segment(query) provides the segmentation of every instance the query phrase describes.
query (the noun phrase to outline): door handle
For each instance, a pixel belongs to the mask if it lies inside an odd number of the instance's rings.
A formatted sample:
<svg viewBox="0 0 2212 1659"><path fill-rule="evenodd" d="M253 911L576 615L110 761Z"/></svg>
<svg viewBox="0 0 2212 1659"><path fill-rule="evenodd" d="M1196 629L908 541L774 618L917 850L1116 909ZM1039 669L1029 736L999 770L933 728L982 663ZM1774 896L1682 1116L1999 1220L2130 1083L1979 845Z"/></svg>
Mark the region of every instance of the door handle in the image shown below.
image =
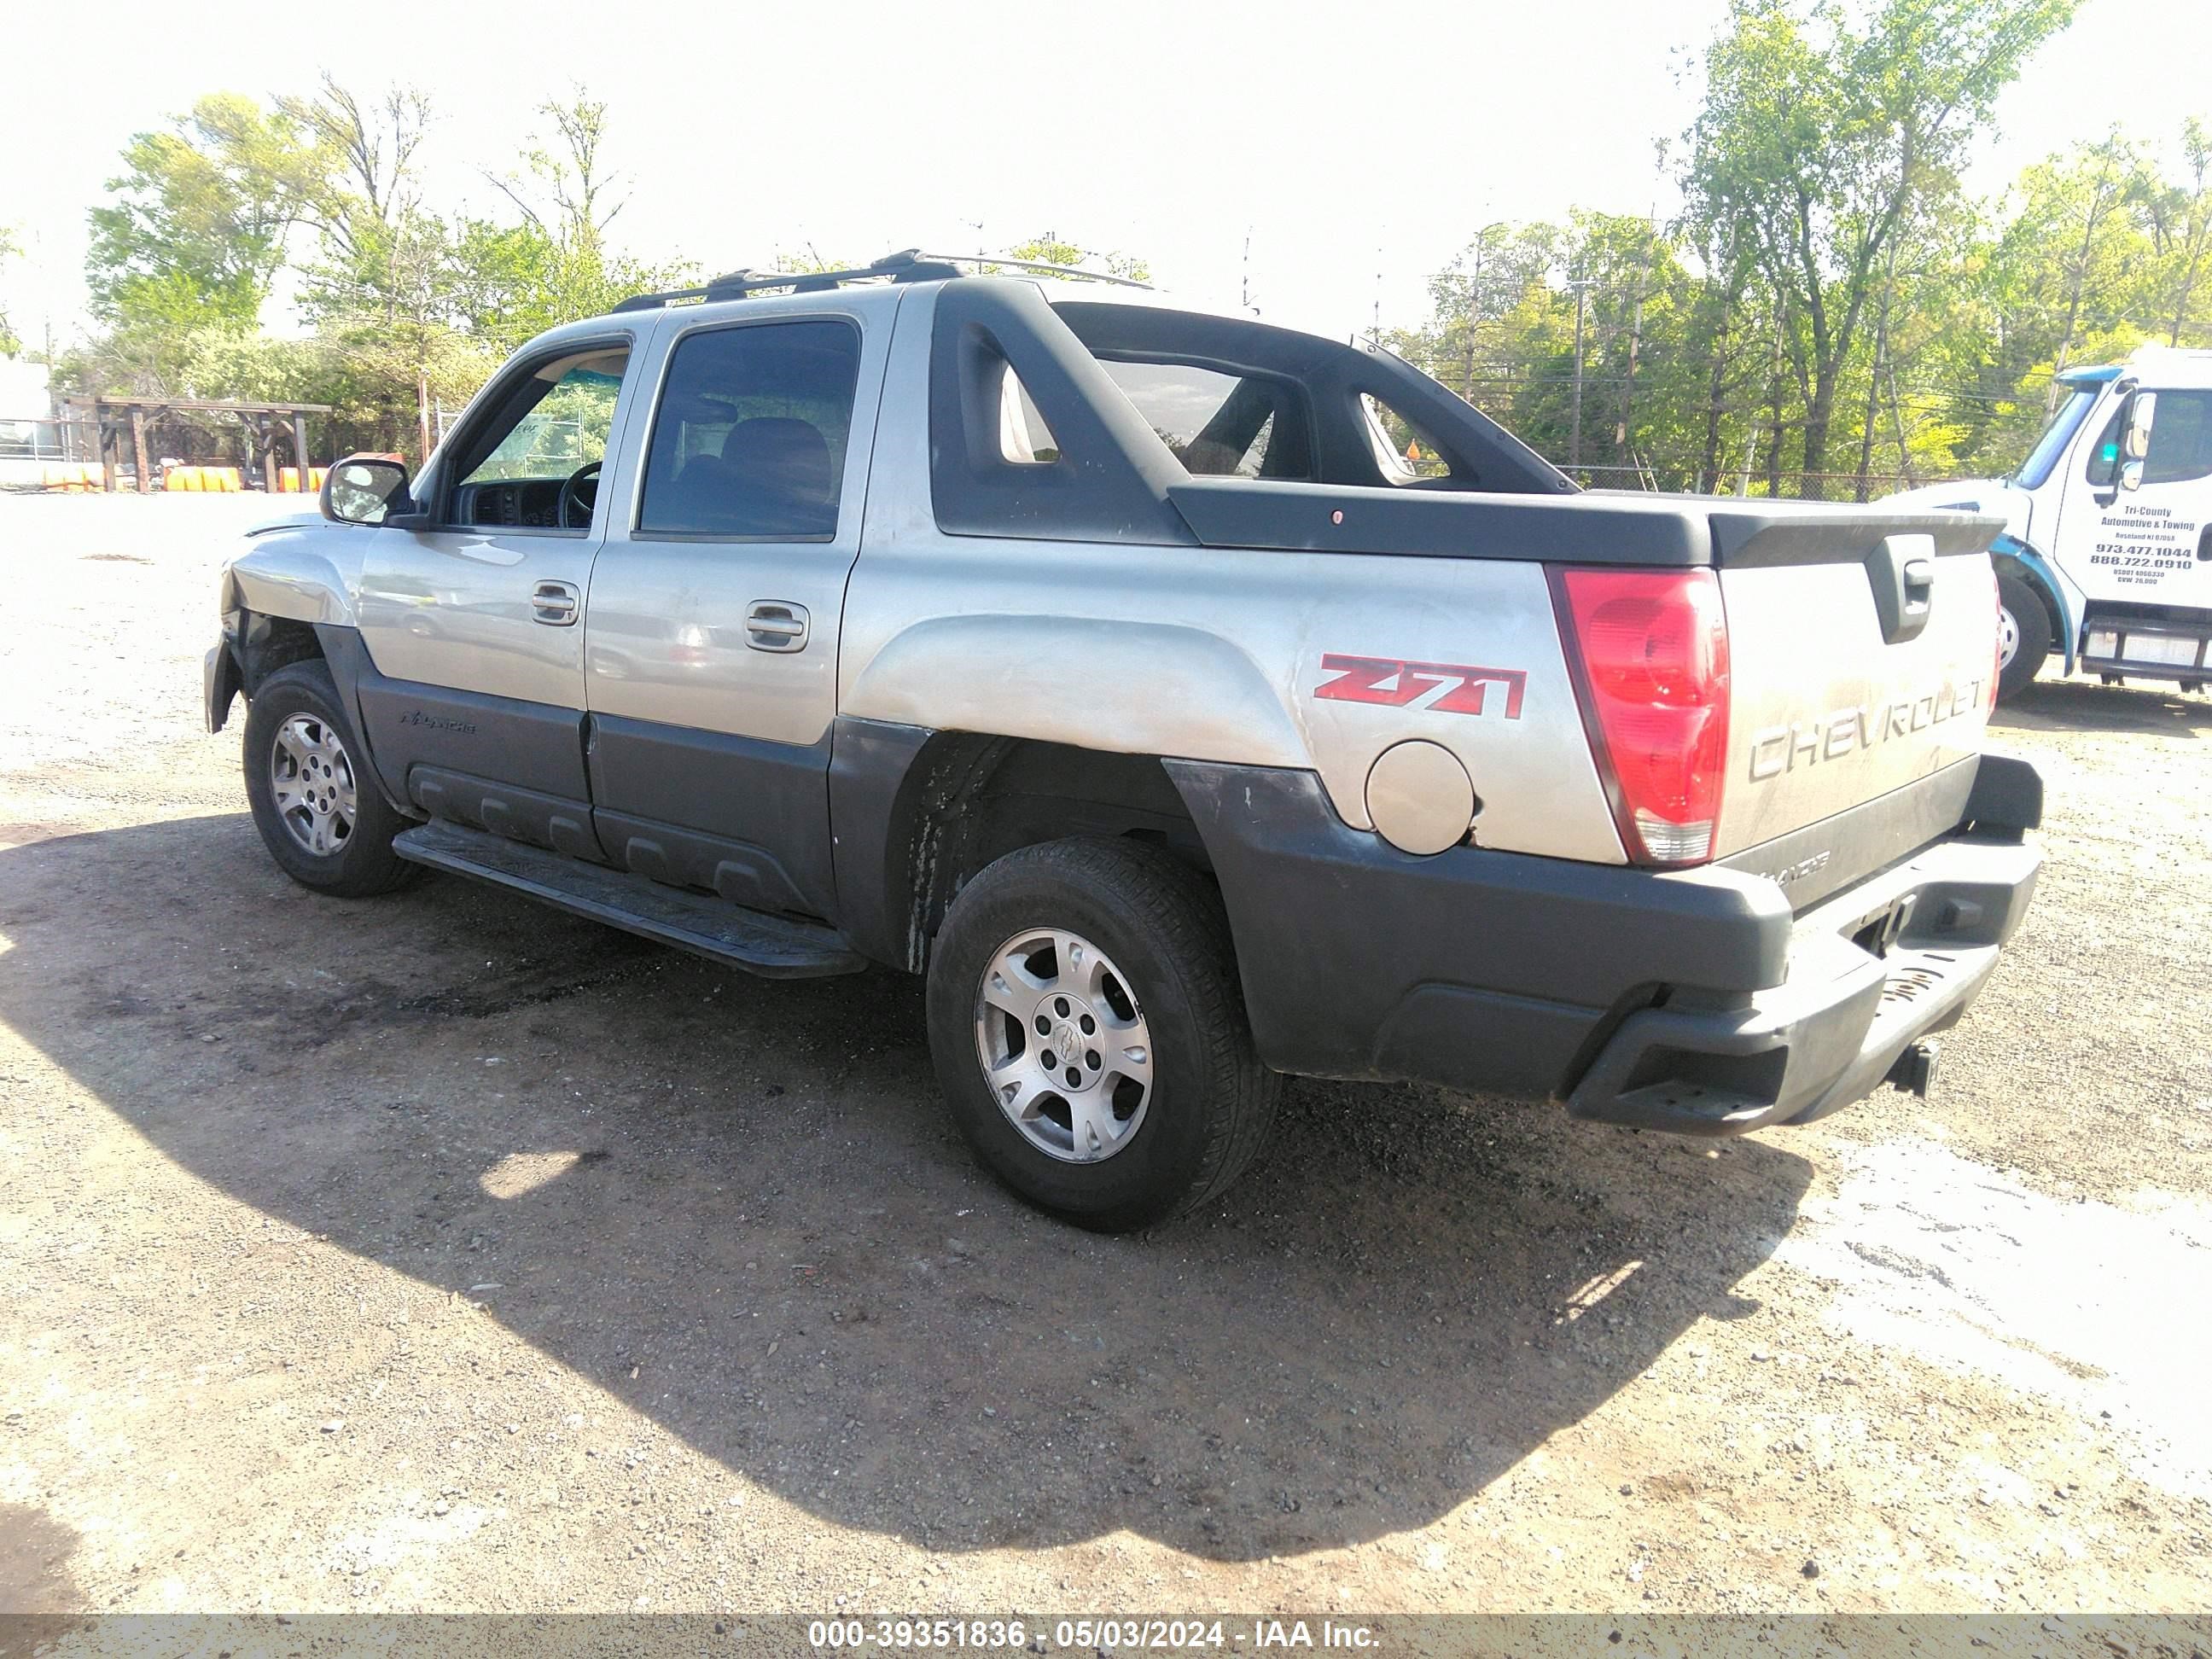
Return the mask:
<svg viewBox="0 0 2212 1659"><path fill-rule="evenodd" d="M580 594L573 584L553 580L538 582L533 591L531 604L534 621L550 626L571 626L577 621L580 607Z"/></svg>
<svg viewBox="0 0 2212 1659"><path fill-rule="evenodd" d="M809 612L805 606L790 602L761 601L750 605L744 623L749 647L770 653L792 653L804 649L809 633Z"/></svg>

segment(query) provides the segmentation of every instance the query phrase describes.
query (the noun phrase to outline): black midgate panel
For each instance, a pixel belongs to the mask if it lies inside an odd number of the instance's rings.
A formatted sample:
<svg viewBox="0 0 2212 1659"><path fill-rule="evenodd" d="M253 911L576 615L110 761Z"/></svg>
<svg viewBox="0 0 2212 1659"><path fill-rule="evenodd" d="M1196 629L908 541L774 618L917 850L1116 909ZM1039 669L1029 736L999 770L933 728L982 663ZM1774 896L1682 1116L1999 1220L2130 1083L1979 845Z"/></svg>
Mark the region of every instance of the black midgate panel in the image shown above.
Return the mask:
<svg viewBox="0 0 2212 1659"><path fill-rule="evenodd" d="M665 882L706 889L752 908L830 917L836 901L830 842L829 736L812 744L792 744L619 717L594 715L587 752L592 797L599 836L614 863Z"/></svg>

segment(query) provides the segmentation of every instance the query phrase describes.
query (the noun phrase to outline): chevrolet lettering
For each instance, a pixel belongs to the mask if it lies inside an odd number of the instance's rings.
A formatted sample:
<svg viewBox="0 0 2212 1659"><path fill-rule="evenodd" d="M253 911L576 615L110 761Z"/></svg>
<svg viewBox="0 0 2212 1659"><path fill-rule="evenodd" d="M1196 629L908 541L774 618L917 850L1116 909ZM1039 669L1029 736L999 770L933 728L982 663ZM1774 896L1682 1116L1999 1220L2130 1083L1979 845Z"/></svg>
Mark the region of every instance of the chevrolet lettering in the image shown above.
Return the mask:
<svg viewBox="0 0 2212 1659"><path fill-rule="evenodd" d="M1766 730L1755 735L1751 741L1749 775L1755 781L1769 778L1798 765L1834 760L1894 738L1905 738L1958 715L1982 711L1987 701L1987 681L1972 681L1875 708L1861 707L1839 711L1820 720Z"/></svg>

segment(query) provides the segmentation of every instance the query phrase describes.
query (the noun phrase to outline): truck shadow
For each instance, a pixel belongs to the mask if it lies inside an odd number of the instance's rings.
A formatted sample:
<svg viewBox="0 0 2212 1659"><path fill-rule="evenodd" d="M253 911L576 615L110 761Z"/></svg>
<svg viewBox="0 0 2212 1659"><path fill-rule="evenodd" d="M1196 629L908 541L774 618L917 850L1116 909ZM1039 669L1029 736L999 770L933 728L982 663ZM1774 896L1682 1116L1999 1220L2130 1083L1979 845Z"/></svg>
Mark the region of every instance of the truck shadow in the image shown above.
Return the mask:
<svg viewBox="0 0 2212 1659"><path fill-rule="evenodd" d="M0 1503L0 1659L36 1654L86 1622L74 1615L84 1599L70 1572L70 1560L78 1548L78 1535L36 1506Z"/></svg>
<svg viewBox="0 0 2212 1659"><path fill-rule="evenodd" d="M1991 720L1993 728L2044 732L2062 731L2142 732L2194 738L2212 732L2212 697L2182 692L2178 687L2142 681L2112 687L2091 679L2045 678L2032 684L2015 698L2000 706Z"/></svg>
<svg viewBox="0 0 2212 1659"><path fill-rule="evenodd" d="M324 901L287 884L238 814L50 839L0 853L0 1015L181 1168L246 1205L429 1288L482 1301L507 1330L708 1456L827 1520L945 1549L1060 1545L1129 1530L1212 1559L1243 1560L1376 1538L1434 1522L1610 1399L1698 1321L1751 1310L1733 1289L1786 1232L1810 1176L1804 1160L1755 1141L1727 1151L1568 1123L1559 1112L1408 1089L1298 1083L1273 1155L1208 1212L1142 1238L1092 1238L1026 1212L981 1177L946 1124L927 1066L918 983L889 974L816 982L758 982L488 890L441 879L369 904ZM145 1336L184 1364L237 1346L155 1296ZM462 1460L421 1413L372 1429L425 1468ZM550 1474L586 1468L575 1433L530 1424ZM59 1198L91 1237L103 1194Z"/></svg>

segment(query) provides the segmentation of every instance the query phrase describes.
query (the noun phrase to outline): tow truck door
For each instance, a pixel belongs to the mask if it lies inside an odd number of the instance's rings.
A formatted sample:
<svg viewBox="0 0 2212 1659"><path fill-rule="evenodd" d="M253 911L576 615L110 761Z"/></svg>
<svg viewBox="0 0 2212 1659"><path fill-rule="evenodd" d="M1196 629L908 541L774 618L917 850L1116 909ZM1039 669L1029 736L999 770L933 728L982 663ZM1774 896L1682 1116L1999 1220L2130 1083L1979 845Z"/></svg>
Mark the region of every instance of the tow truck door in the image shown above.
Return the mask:
<svg viewBox="0 0 2212 1659"><path fill-rule="evenodd" d="M2198 640L2212 625L2212 387L2137 386L2119 399L2069 460L2052 556L2088 602L2083 652L2093 666L2115 661L2180 669L2197 665ZM2123 488L2123 435L2145 398L2155 398L2139 488ZM2203 613L2190 620L2157 617L2149 610L2171 606ZM2171 630L2155 637L2148 626L2130 635L2124 623L2173 622Z"/></svg>

